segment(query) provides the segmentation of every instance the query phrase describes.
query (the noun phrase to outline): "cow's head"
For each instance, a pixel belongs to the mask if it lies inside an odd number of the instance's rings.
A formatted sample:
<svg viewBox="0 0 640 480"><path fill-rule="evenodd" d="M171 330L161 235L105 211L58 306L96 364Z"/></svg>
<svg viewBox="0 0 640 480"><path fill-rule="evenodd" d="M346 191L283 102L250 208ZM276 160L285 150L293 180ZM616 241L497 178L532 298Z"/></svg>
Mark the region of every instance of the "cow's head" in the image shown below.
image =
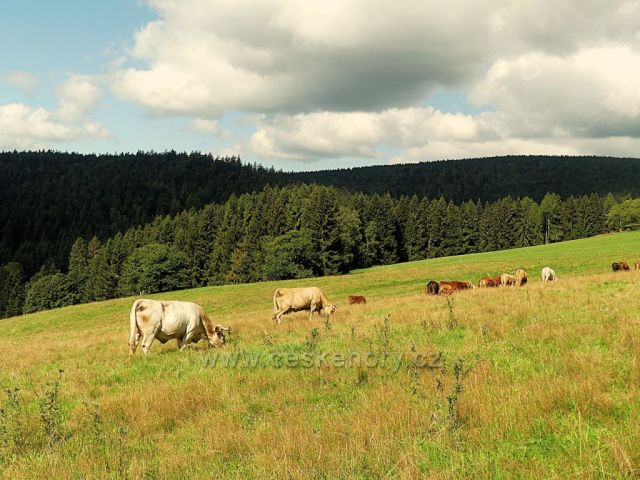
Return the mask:
<svg viewBox="0 0 640 480"><path fill-rule="evenodd" d="M335 304L329 304L331 305L324 306L322 312L324 316L328 316L332 315L335 311L337 307Z"/></svg>
<svg viewBox="0 0 640 480"><path fill-rule="evenodd" d="M214 334L209 339L210 345L216 347L220 347L224 345L226 341L225 337L224 332L229 332L231 328L221 326L219 324L214 327Z"/></svg>

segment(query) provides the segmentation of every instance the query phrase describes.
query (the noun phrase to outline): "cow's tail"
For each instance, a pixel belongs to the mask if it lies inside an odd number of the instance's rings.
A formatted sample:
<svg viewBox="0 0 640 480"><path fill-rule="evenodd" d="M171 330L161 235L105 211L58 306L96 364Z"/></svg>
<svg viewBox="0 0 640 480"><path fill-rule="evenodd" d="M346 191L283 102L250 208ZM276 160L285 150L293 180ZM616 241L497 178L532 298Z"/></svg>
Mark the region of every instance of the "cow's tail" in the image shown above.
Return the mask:
<svg viewBox="0 0 640 480"><path fill-rule="evenodd" d="M273 303L274 307L272 320L276 321L275 320L277 319L276 314L277 316L278 310L277 298L279 291L279 289L276 289L273 296Z"/></svg>
<svg viewBox="0 0 640 480"><path fill-rule="evenodd" d="M137 346L136 344L136 340L138 328L137 323L137 310L139 305L142 300L136 300L133 305L130 312L130 335L129 339L130 353L134 354Z"/></svg>

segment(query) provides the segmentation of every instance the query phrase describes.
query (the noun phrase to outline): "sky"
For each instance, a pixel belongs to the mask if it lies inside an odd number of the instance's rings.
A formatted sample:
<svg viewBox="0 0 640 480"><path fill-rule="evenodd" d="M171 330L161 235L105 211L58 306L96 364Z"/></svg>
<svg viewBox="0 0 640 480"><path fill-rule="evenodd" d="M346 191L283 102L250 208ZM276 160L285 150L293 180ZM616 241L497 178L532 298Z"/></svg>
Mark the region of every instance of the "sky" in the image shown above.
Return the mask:
<svg viewBox="0 0 640 480"><path fill-rule="evenodd" d="M47 149L104 153L171 150L241 156L243 160L287 170L306 170L517 154L640 156L640 1L599 0L405 0L398 2L375 0L111 0L0 0L0 150Z"/></svg>

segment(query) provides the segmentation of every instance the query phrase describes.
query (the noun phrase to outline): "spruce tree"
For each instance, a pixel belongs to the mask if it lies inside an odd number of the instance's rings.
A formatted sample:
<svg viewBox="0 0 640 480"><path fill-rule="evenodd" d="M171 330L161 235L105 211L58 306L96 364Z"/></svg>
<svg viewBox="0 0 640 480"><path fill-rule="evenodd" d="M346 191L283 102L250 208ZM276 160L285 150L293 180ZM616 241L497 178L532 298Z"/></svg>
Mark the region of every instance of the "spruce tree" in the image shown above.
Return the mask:
<svg viewBox="0 0 640 480"><path fill-rule="evenodd" d="M23 268L18 262L10 262L0 267L0 318L16 316L21 314L23 309L25 291Z"/></svg>
<svg viewBox="0 0 640 480"><path fill-rule="evenodd" d="M301 228L308 232L315 252L315 263L314 268L315 272L321 275L332 275L344 271L345 264L343 258L344 248L341 241L338 220L339 208L334 188L321 186L314 186L306 202L301 218Z"/></svg>
<svg viewBox="0 0 640 480"><path fill-rule="evenodd" d="M89 278L89 253L87 244L82 237L78 237L74 243L69 254L68 269L68 277L70 284L70 290L73 297L72 303L79 303L86 302L89 298L87 294L87 285Z"/></svg>

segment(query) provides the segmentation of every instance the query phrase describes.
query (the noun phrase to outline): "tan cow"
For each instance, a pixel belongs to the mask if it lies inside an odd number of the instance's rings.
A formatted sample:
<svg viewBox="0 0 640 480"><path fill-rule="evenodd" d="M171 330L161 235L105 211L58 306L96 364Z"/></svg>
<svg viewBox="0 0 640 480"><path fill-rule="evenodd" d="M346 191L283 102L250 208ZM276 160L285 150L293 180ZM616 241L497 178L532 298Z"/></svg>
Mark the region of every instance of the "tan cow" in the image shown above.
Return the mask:
<svg viewBox="0 0 640 480"><path fill-rule="evenodd" d="M502 286L508 286L515 285L516 283L516 277L513 275L505 273L504 273L500 275L500 282Z"/></svg>
<svg viewBox="0 0 640 480"><path fill-rule="evenodd" d="M336 309L336 305L332 304L320 288L314 287L302 287L298 288L280 288L276 290L273 297L274 311L273 319L280 323L282 316L290 312L309 311L309 321L312 317L312 314L316 311L325 316L329 316L334 313Z"/></svg>
<svg viewBox="0 0 640 480"><path fill-rule="evenodd" d="M515 285L518 286L523 286L527 283L528 277L526 272L522 269L517 269L515 273Z"/></svg>
<svg viewBox="0 0 640 480"><path fill-rule="evenodd" d="M153 340L157 339L163 344L172 339L176 339L180 350L184 349L188 344L198 342L201 338L206 338L210 346L222 346L225 342L224 332L231 329L219 325L213 326L210 320L199 305L190 302L174 301L160 301L144 299L135 300L130 312L130 332L129 345L131 354L135 354L136 349L141 338L144 354L149 353Z"/></svg>

